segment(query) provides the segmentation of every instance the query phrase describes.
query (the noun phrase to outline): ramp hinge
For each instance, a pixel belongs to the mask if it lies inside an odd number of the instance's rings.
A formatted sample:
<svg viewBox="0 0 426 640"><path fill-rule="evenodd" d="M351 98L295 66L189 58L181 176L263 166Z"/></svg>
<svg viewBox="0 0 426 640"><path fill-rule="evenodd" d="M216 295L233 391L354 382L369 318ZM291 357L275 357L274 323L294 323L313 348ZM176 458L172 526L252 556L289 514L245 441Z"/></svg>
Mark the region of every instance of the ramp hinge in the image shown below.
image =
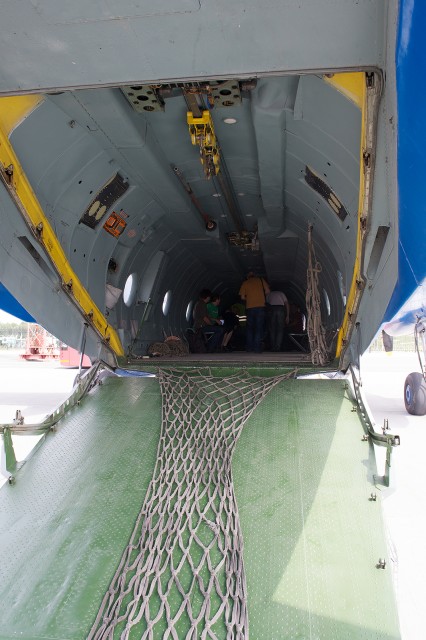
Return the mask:
<svg viewBox="0 0 426 640"><path fill-rule="evenodd" d="M13 424L16 425L23 425L24 423L24 416L22 416L21 410L17 409L15 414L15 418L13 420Z"/></svg>

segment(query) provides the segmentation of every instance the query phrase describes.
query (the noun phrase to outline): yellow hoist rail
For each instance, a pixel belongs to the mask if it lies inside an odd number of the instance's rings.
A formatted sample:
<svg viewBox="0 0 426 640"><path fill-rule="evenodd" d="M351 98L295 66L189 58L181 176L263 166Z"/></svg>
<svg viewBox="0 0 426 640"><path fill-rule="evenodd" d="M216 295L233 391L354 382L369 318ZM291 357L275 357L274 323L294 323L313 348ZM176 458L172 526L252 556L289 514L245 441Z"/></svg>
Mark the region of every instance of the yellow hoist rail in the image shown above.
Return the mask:
<svg viewBox="0 0 426 640"><path fill-rule="evenodd" d="M199 145L200 149L200 160L203 166L206 177L209 178L214 175L217 175L220 169L220 158L218 149L218 145L214 131L214 127L210 111L204 110L201 117L195 117L191 111L187 112L187 122L191 139L192 145Z"/></svg>
<svg viewBox="0 0 426 640"><path fill-rule="evenodd" d="M16 204L35 236L45 249L62 281L63 288L78 306L85 318L117 355L123 355L124 353L119 337L92 299L72 268L56 236L35 195L9 140L9 135L18 124L24 119L42 102L43 98L36 96L20 96L0 98L0 168L4 182Z"/></svg>

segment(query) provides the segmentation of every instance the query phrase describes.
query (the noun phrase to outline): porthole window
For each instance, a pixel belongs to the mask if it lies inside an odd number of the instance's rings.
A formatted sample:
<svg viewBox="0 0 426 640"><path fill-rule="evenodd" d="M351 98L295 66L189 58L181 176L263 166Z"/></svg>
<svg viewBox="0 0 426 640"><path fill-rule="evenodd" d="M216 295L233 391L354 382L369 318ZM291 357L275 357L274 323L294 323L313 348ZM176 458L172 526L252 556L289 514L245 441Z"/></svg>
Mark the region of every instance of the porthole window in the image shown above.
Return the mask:
<svg viewBox="0 0 426 640"><path fill-rule="evenodd" d="M326 308L328 317L331 313L331 309L329 297L325 289L323 289L323 293L324 301Z"/></svg>
<svg viewBox="0 0 426 640"><path fill-rule="evenodd" d="M192 314L194 303L194 301L192 300L188 303L185 316L188 323L190 322L192 318Z"/></svg>
<svg viewBox="0 0 426 640"><path fill-rule="evenodd" d="M346 296L345 287L344 285L342 273L338 270L337 273L339 288L342 297L343 303L346 307Z"/></svg>
<svg viewBox="0 0 426 640"><path fill-rule="evenodd" d="M166 292L166 293L163 300L162 309L162 310L165 317L168 313L170 308L172 296L172 291L170 290Z"/></svg>
<svg viewBox="0 0 426 640"><path fill-rule="evenodd" d="M136 292L137 284L137 277L136 273L131 273L128 277L126 281L123 293L123 300L126 306L130 307L134 300Z"/></svg>

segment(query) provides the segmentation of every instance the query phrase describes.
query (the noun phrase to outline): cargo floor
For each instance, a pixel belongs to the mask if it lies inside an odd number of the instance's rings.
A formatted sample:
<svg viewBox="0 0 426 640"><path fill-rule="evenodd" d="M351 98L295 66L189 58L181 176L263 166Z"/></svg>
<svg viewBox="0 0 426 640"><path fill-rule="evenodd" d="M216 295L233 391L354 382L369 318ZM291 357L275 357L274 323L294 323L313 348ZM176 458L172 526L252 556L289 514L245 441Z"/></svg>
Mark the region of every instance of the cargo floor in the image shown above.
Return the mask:
<svg viewBox="0 0 426 640"><path fill-rule="evenodd" d="M390 571L376 568L379 559L388 557L381 515L380 492L374 488L375 461L372 445L362 441L363 430L341 380L284 380L272 389L245 424L233 457L233 477L244 541L244 560L247 579L250 638L268 640L290 638L396 640L399 636ZM19 472L15 486L5 485L0 492L0 578L1 638L83 639L87 636L130 536L154 470L161 425L161 397L157 378L108 378L62 421ZM377 501L369 499L372 492L377 493ZM142 637L137 631L129 637Z"/></svg>

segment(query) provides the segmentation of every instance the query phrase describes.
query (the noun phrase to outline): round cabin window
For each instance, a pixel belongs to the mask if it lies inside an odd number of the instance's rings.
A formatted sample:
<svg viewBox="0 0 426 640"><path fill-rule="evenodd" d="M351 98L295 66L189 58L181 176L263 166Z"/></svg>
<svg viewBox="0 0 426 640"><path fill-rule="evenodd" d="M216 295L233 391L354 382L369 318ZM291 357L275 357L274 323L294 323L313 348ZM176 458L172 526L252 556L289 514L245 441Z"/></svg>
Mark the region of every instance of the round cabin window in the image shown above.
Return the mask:
<svg viewBox="0 0 426 640"><path fill-rule="evenodd" d="M126 306L130 307L134 300L136 292L137 284L137 278L136 273L131 273L128 277L126 281L123 293L123 300Z"/></svg>
<svg viewBox="0 0 426 640"><path fill-rule="evenodd" d="M165 317L168 313L170 308L172 296L172 291L170 290L166 292L166 293L163 300L162 309L162 310Z"/></svg>
<svg viewBox="0 0 426 640"><path fill-rule="evenodd" d="M327 315L330 316L331 312L331 307L329 297L326 290L324 289L323 288L323 293L325 305L327 311Z"/></svg>
<svg viewBox="0 0 426 640"><path fill-rule="evenodd" d="M188 303L185 316L188 323L190 322L192 318L192 314L194 303L194 301L192 300Z"/></svg>

